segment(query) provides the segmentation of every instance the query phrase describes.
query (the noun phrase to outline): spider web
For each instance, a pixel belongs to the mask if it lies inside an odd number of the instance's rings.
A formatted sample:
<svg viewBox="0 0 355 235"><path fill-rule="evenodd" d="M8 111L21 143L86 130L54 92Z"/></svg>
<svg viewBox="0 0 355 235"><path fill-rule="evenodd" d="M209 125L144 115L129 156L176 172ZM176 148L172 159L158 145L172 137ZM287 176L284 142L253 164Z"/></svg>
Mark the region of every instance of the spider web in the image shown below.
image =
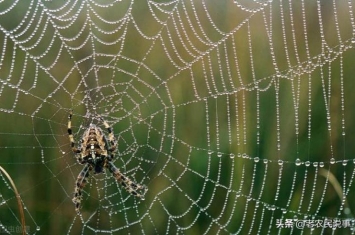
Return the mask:
<svg viewBox="0 0 355 235"><path fill-rule="evenodd" d="M283 1L213 0L155 1L112 0L64 1L13 1L0 1L0 165L7 170L17 185L25 211L27 234L309 234L354 234L354 203L349 199L354 197L354 90L354 64L355 26L353 1ZM81 214L76 214L72 200L76 178L83 167L76 162L67 135L68 112L73 109L73 133L77 142L91 122L101 126L100 115L112 126L119 145L114 163L127 177L148 187L144 200L129 195L108 172L90 177L84 191ZM16 197L5 176L0 174L0 233L12 234L21 233ZM323 221L322 226L296 227L296 221ZM332 226L325 226L325 220L332 221Z"/></svg>

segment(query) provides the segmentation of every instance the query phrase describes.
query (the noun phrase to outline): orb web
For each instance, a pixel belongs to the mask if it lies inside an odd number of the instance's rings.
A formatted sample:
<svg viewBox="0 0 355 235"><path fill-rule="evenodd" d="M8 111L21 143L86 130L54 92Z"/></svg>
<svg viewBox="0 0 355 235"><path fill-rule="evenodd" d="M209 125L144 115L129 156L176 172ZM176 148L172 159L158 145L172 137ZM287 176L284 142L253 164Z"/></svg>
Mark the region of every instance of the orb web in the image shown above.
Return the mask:
<svg viewBox="0 0 355 235"><path fill-rule="evenodd" d="M206 1L133 1L123 0L61 1L0 1L0 152L0 165L6 169L16 183L25 212L27 234L57 233L64 234L261 234L285 234L303 232L316 234L354 232L353 206L351 200L354 186L353 103L352 81L355 38L354 1ZM68 113L73 110L73 134L77 143L91 122L102 127L101 116L111 125L119 144L114 163L127 177L149 188L143 200L135 197L125 191L109 172L90 176L84 189L81 213L76 215L72 200L76 178L84 166L76 163L67 134ZM13 234L21 232L21 220L16 203L16 197L5 175L0 174L0 209L0 233Z"/></svg>

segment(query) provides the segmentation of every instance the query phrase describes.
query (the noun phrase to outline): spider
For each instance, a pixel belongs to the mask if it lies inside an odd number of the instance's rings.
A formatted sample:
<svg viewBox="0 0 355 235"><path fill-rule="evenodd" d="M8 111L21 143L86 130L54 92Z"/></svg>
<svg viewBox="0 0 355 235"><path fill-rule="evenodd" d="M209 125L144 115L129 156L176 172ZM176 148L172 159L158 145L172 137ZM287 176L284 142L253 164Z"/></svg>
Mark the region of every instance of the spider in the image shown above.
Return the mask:
<svg viewBox="0 0 355 235"><path fill-rule="evenodd" d="M120 171L112 162L114 157L114 153L118 145L112 129L105 120L102 119L104 125L108 132L108 141L101 128L93 124L90 124L83 134L79 145L75 148L75 143L71 127L72 112L71 110L68 119L68 134L72 150L76 156L78 163L85 166L79 174L76 181L74 196L72 200L75 205L75 209L77 213L80 213L80 207L83 196L82 195L82 190L87 182L86 178L88 178L90 173L92 170L94 174L103 173L106 167L113 176L124 188L127 192L139 198L142 198L147 190L145 186L135 183L123 174Z"/></svg>

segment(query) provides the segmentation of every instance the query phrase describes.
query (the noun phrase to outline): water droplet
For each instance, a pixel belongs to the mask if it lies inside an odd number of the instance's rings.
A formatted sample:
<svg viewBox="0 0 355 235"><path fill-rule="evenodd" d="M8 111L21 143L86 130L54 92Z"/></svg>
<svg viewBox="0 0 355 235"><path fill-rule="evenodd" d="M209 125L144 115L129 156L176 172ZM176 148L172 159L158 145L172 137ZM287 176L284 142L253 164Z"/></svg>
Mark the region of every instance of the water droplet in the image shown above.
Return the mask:
<svg viewBox="0 0 355 235"><path fill-rule="evenodd" d="M38 231L40 231L40 226L37 226L36 229Z"/></svg>
<svg viewBox="0 0 355 235"><path fill-rule="evenodd" d="M295 162L296 166L300 166L302 163L300 159L298 157Z"/></svg>
<svg viewBox="0 0 355 235"><path fill-rule="evenodd" d="M278 160L278 165L282 166L283 165L283 161L282 160Z"/></svg>
<svg viewBox="0 0 355 235"><path fill-rule="evenodd" d="M305 166L309 167L310 165L310 161L306 161L305 164Z"/></svg>
<svg viewBox="0 0 355 235"><path fill-rule="evenodd" d="M334 164L335 163L335 159L333 158L330 159L330 164Z"/></svg>
<svg viewBox="0 0 355 235"><path fill-rule="evenodd" d="M236 156L232 153L230 155L231 160L232 159Z"/></svg>
<svg viewBox="0 0 355 235"><path fill-rule="evenodd" d="M314 167L318 167L318 162L314 162L313 165Z"/></svg>
<svg viewBox="0 0 355 235"><path fill-rule="evenodd" d="M259 162L260 158L259 160L259 157L255 157L254 160L255 163Z"/></svg>
<svg viewBox="0 0 355 235"><path fill-rule="evenodd" d="M347 160L343 160L342 165L345 166L347 165Z"/></svg>
<svg viewBox="0 0 355 235"><path fill-rule="evenodd" d="M319 165L320 167L324 167L324 162L320 162Z"/></svg>

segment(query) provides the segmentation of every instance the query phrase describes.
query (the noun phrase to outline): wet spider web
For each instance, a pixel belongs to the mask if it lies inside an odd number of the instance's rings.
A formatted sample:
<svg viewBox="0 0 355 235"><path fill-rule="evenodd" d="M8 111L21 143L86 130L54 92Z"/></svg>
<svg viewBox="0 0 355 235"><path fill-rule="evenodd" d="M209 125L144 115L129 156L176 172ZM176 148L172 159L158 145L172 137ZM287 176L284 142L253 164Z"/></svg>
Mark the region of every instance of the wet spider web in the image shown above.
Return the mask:
<svg viewBox="0 0 355 235"><path fill-rule="evenodd" d="M0 1L0 165L6 169L15 181L24 205L27 234L290 234L354 234L353 226L300 228L294 224L280 225L286 221L348 221L353 225L354 169L354 82L355 10L353 1L280 0L268 1L205 1L183 0L167 1L99 0L77 1L11 1ZM73 109L73 132L77 142L91 122L101 126L100 115L112 126L119 145L114 163L126 176L149 188L143 201L125 192L108 172L90 177L84 191L81 214L76 214L72 201L75 179L83 167L77 163L71 150L67 134L68 112ZM14 194L6 178L0 175L0 233L11 234L20 233L20 219Z"/></svg>

